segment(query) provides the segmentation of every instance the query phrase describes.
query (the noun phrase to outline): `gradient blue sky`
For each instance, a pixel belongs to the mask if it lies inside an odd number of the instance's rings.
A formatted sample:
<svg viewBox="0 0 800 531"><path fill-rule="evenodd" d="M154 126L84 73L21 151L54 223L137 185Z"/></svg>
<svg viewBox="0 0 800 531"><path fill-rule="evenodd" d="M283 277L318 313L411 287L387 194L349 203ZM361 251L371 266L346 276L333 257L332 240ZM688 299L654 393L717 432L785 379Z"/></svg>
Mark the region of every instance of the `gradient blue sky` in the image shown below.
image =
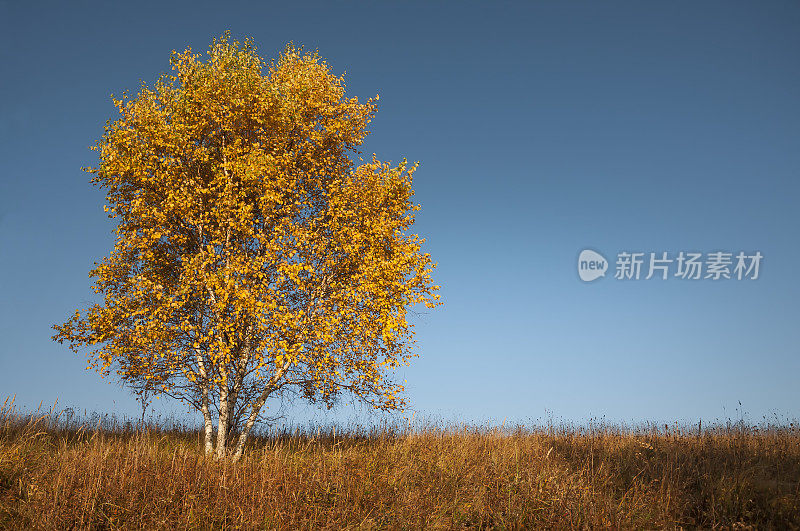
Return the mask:
<svg viewBox="0 0 800 531"><path fill-rule="evenodd" d="M740 401L749 419L800 417L800 244L797 237L800 226L800 5L796 2L348 2L259 4L53 2L0 2L0 395L16 394L19 406L34 407L40 402L134 415L137 406L127 393L86 371L84 359L50 340L51 326L91 300L87 270L112 248L111 225L103 213L104 196L79 169L96 161L88 149L114 111L109 97L166 72L171 49L202 51L227 28L237 37L253 36L263 58L273 58L289 40L320 51L338 73L345 72L349 94L365 98L380 94L380 109L364 151L389 160L421 160L415 187L422 207L416 227L439 265L436 278L446 305L416 318L420 357L403 373L417 414L474 421L523 421L551 416L576 421L603 416L612 421L719 419L734 415ZM618 251L760 251L765 257L758 281L617 281L611 275L590 284L580 282L576 269L577 254L588 246L613 259Z"/></svg>

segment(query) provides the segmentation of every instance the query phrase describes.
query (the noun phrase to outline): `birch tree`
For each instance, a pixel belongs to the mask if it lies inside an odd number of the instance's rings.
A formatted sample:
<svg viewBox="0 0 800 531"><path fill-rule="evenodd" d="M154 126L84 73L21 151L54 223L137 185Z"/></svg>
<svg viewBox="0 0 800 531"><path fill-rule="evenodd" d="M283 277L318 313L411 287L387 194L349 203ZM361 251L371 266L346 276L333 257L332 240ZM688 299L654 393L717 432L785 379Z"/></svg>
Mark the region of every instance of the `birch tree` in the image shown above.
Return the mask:
<svg viewBox="0 0 800 531"><path fill-rule="evenodd" d="M84 168L106 195L108 216L116 221L114 249L90 273L99 302L77 311L65 323L56 325L53 339L87 355L88 365L104 376L115 373L135 387L147 384L196 408L204 417L205 453L238 459L268 400L289 389L329 406L344 392L380 410L393 410L404 406L403 386L393 380L394 369L415 357L413 326L407 314L414 305L437 306L439 297L431 276L436 264L422 249L423 239L410 232L419 205L413 203L412 177L417 165L361 159L359 150L376 110L378 96L362 102L346 95L343 77L334 75L324 59L290 45L269 64L260 58L251 40L235 41L227 33L212 44L205 58L189 49L171 54L172 73L161 76L151 87L143 83L138 94L111 98L120 116L107 123L103 137L91 148L98 152L98 166Z"/></svg>

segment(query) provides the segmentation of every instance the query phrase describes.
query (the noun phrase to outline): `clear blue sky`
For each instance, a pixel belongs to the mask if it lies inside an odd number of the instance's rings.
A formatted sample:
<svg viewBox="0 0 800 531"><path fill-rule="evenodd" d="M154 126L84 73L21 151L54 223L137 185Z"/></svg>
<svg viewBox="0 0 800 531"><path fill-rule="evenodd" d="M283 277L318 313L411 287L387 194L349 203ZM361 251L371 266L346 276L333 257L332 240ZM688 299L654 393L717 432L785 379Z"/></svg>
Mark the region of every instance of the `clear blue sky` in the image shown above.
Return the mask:
<svg viewBox="0 0 800 531"><path fill-rule="evenodd" d="M415 187L422 207L416 227L439 265L437 276L445 305L416 319L420 357L404 373L416 411L449 419L513 421L553 417L577 421L595 417L626 421L734 418L739 401L751 420L800 417L800 208L800 5L796 2L447 2L304 3L304 7L254 3L1 2L0 6L0 395L16 394L19 406L59 403L82 409L136 414L136 405L126 393L85 370L84 359L50 340L51 326L91 300L87 271L112 248L111 225L103 213L104 196L79 169L96 161L89 149L114 111L109 98L167 71L170 50L190 47L201 52L227 28L237 37L253 36L264 58L274 57L288 41L318 49L338 73L346 72L349 93L364 98L380 93L380 109L365 150L387 160L421 160ZM614 280L613 275L585 284L577 276L577 255L584 247L598 250L613 262L618 251L760 251L764 257L758 281Z"/></svg>

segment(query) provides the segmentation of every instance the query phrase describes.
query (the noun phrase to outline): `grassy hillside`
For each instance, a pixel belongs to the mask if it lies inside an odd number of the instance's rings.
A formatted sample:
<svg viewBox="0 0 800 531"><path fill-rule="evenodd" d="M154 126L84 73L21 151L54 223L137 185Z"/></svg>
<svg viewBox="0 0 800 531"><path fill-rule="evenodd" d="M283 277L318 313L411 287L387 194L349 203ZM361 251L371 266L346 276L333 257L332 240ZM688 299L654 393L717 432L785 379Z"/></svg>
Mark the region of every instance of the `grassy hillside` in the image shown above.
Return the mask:
<svg viewBox="0 0 800 531"><path fill-rule="evenodd" d="M199 451L200 433L176 429L164 430L152 426L144 433L121 426L113 429L86 429L45 418L22 416L7 408L0 414L0 527L11 528L333 528L557 528L610 527L633 528L675 527L800 528L800 435L795 426L756 429L743 427L682 430L549 429L533 430L430 429L411 432L350 430L346 433L293 434L282 433L256 438L246 457L237 465L206 459Z"/></svg>

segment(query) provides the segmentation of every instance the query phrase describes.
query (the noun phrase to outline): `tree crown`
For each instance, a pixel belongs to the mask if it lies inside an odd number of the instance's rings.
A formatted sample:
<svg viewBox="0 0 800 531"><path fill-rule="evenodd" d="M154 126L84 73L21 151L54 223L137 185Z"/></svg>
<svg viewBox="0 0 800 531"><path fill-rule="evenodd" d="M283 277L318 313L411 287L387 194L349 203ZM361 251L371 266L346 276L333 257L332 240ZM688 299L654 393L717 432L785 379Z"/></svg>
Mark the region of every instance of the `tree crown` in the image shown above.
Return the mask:
<svg viewBox="0 0 800 531"><path fill-rule="evenodd" d="M238 42L226 34L211 45L206 62L189 49L171 54L172 75L162 75L152 87L143 84L138 95L112 98L120 116L109 123L96 147L100 164L86 169L106 194L108 215L117 221L115 249L89 273L102 300L57 326L54 338L76 350L90 346L89 365L106 375L113 371L132 386L149 386L201 408L229 409L234 419L253 414L271 393L293 388L309 399L330 403L345 390L381 409L403 407L402 386L390 380L391 370L413 357L413 325L407 321L407 310L420 303L432 308L440 303L431 276L435 263L420 249L424 240L409 232L419 205L413 204L412 176L417 166L404 161L395 167L376 158L357 165L353 160L375 113L377 97L364 102L346 97L343 78L334 75L319 56L288 45L277 61L263 62L250 39Z"/></svg>

